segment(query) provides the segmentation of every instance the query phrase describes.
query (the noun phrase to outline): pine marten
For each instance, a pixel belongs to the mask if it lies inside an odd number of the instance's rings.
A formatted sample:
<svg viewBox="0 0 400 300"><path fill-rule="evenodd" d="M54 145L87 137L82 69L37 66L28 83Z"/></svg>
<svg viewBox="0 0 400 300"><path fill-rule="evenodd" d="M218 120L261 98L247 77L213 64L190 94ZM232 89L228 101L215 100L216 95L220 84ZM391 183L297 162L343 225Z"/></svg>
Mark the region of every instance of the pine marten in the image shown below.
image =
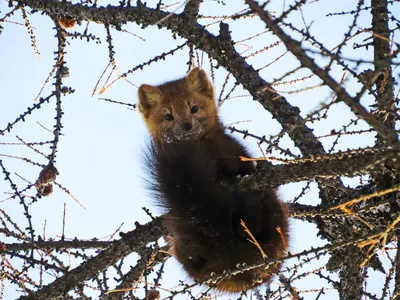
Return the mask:
<svg viewBox="0 0 400 300"><path fill-rule="evenodd" d="M150 132L153 141L148 149L145 162L151 176L150 190L154 192L157 203L169 212L165 217L165 225L169 233L167 238L171 252L191 277L200 282L210 278L211 274L221 275L226 270L237 270L238 264L242 265L260 264L263 260L260 250L252 243L240 222L244 221L250 231L261 246L268 258L277 258L285 255L288 238L288 207L276 197L275 189L244 192L228 188L230 180L238 175L246 175L255 171L254 163L241 161L239 156L249 157L248 152L240 143L226 133L218 115L213 86L202 69L194 68L186 77L156 86L143 84L138 88L139 109ZM216 284L216 290L230 292L240 292L269 281L273 274L279 272L281 265L277 263L267 268L255 268L224 279Z"/></svg>

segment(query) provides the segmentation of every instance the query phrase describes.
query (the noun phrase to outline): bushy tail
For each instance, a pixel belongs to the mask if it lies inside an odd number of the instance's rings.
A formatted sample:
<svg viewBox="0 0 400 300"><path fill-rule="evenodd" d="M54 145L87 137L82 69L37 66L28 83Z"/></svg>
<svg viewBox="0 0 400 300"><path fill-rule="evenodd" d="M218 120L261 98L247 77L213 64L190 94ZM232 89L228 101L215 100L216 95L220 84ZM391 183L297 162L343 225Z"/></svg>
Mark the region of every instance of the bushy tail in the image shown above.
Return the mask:
<svg viewBox="0 0 400 300"><path fill-rule="evenodd" d="M232 233L232 207L234 207L234 194L225 186L220 183L218 179L217 159L210 153L205 144L200 141L175 141L161 146L151 144L148 149L145 161L152 178L149 189L156 195L158 203L169 211L175 230L185 232L185 236L202 236L206 238L217 239L220 243L222 239L228 239Z"/></svg>
<svg viewBox="0 0 400 300"><path fill-rule="evenodd" d="M161 145L150 145L147 152L145 161L152 178L149 188L155 195L159 205L165 208L169 212L165 217L165 223L169 232L168 239L171 252L183 266L190 276L201 281L209 276L211 272L222 274L224 270L232 270L240 263L245 262L249 265L262 262L262 258L259 248L249 241L249 233L241 224L241 219L257 241L268 258L276 258L283 255L286 248L288 236L288 213L285 205L281 203L272 189L244 192L231 190L220 182L219 157L211 153L206 145L200 141L174 141L173 143ZM233 276L222 281L217 288L224 291L238 292L254 286L255 280L268 282L273 274L279 271L280 263L267 269L256 269Z"/></svg>

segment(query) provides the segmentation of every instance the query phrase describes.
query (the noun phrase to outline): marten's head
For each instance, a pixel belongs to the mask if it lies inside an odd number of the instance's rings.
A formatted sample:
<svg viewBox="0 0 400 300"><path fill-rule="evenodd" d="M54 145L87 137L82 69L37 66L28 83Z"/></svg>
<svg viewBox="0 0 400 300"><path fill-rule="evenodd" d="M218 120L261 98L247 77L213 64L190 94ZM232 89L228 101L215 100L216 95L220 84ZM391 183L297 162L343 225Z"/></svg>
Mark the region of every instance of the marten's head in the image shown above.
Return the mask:
<svg viewBox="0 0 400 300"><path fill-rule="evenodd" d="M155 86L144 84L140 86L138 91L139 101L139 109L150 132L154 140L161 143L170 142L176 139L199 139L220 124L218 118L213 86L207 77L204 71L199 68L194 68L184 78L168 82L161 85Z"/></svg>

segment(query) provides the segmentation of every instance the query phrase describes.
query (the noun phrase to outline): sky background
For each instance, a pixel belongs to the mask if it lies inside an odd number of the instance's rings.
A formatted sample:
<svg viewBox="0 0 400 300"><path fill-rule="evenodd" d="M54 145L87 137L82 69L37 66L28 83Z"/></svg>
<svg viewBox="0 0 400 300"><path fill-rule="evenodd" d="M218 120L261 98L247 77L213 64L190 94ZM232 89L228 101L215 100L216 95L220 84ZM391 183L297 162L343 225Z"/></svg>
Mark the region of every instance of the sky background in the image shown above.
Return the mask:
<svg viewBox="0 0 400 300"><path fill-rule="evenodd" d="M133 229L136 221L143 224L151 221L141 207L148 207L157 216L160 212L146 193L144 186L145 171L141 165L141 153L149 137L139 112L120 105L99 101L102 97L129 103L137 103L137 88L142 83L157 84L184 76L188 69L188 48L179 51L165 60L151 65L128 76L129 82L121 79L103 94L93 91L109 60L104 26L90 23L89 32L101 38L101 44L68 38L66 59L70 75L63 83L75 89L75 93L63 98L62 132L55 164L59 172L57 179L85 208L56 186L51 197L43 197L30 206L35 233L43 237L59 239L62 233L64 204L66 207L65 238L92 239L106 239L120 227L125 232ZM52 69L57 45L53 23L48 17L38 14L28 15L33 28L40 57L34 52L28 32L24 26L13 23L0 23L4 28L0 36L0 126L1 130L35 103L35 99ZM14 127L12 131L0 137L0 157L15 183L22 187L27 185L15 173L34 183L41 169L21 160L3 156L8 155L27 157L36 162L46 164L46 159L25 146L3 144L9 142L18 142L16 135L27 142L52 140L52 134L41 127L37 122L50 129L54 126L55 98ZM117 66L122 73L183 43L181 38L173 39L168 30L151 27L143 29L133 23L122 27L129 32L112 31ZM352 16L325 17L328 13L354 10L358 1L338 0L313 2L302 11L306 25L312 22L311 33L329 49L335 47L341 40L352 20ZM239 129L246 129L253 134L270 136L279 133L281 127L259 103L248 96L226 100L219 110L224 124L239 123L234 125ZM326 88L313 89L307 92L290 94L286 91L314 85L320 81L314 78L304 83L275 87L292 105L300 106L303 117L331 99L332 93ZM325 244L316 237L317 231L314 225L291 219L290 249L293 253ZM331 108L328 119L310 125L317 136L328 134L333 128L340 129L354 117L346 106L339 104ZM0 208L8 213L17 223L26 225L22 207L16 199L9 199L10 187L5 181L0 181ZM205 1L201 6L200 15L228 15L246 8L242 1L226 0L227 5L221 5L216 1ZM247 19L242 22L229 22L234 41L239 41L265 29L258 19ZM298 65L291 55L285 55L282 59L259 72L268 83ZM343 137L334 151L374 144L373 134ZM178 265L170 258L162 284L167 287L178 285L178 280L187 278ZM281 45L247 61L257 68L267 65L286 51ZM291 201L298 195L305 183L297 183L279 187L279 194L284 201ZM252 46L251 53L275 42L276 38L269 33L245 43ZM302 204L319 204L317 184L312 183L309 192L300 199ZM342 53L347 57L373 59L372 52L364 50L352 51L351 43ZM379 294L384 277L371 270L369 288ZM316 276L302 280L299 289L311 289L322 283ZM226 74L225 70L219 69L216 73L215 89L219 96ZM262 156L255 140L248 138L244 143L255 157ZM301 13L295 12L288 18L294 26L304 28ZM18 294L14 286L7 283L3 299L14 299ZM362 11L359 23L368 28L371 22L368 11ZM279 15L283 8L283 1L273 1L269 9ZM352 80L347 80L346 87L354 95L361 87ZM0 19L9 10L7 1L0 1ZM286 135L279 146L293 149L293 144ZM52 78L41 94L44 98L52 92ZM327 151L332 146L333 138L320 139ZM10 20L24 23L19 10ZM332 73L338 81L342 75L342 69L336 68ZM208 58L204 56L203 68L210 74ZM307 70L301 70L293 78L311 75ZM237 96L249 95L238 87L233 94ZM219 24L208 27L213 34L218 34ZM50 155L49 144L37 148ZM400 15L399 4L391 9L394 15ZM86 23L69 31L83 32ZM357 185L360 179L344 180L348 184ZM322 266L326 257L308 267ZM325 299L335 299L335 294L327 292ZM304 294L305 299L314 299L316 294ZM100 5L105 3L118 4L118 1L99 1ZM209 19L202 19L203 25L215 22ZM238 51L245 51L247 46L237 45ZM148 6L154 7L157 1L147 1ZM316 57L317 62L321 65L327 62ZM225 95L235 81L230 80ZM362 103L368 104L370 99L366 96ZM362 121L357 128L366 128ZM366 69L368 65L361 65L360 70ZM291 2L286 0L285 10ZM368 37L364 34L357 41ZM105 82L103 77L100 86Z"/></svg>

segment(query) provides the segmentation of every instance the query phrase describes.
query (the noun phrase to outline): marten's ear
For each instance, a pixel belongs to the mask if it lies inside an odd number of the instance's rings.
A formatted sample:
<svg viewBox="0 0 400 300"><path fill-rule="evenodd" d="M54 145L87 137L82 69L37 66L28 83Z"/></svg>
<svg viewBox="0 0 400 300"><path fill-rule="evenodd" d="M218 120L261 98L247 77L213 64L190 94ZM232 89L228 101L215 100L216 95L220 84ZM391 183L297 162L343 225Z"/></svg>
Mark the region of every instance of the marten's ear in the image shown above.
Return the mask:
<svg viewBox="0 0 400 300"><path fill-rule="evenodd" d="M162 101L162 94L159 88L158 87L145 84L143 84L139 87L138 91L139 103L139 109L142 113L147 110L151 109L154 105Z"/></svg>
<svg viewBox="0 0 400 300"><path fill-rule="evenodd" d="M197 92L205 96L209 97L214 98L214 91L212 83L211 83L207 77L206 73L201 69L197 67L195 68L189 72L185 79L185 84L188 90L191 91Z"/></svg>

